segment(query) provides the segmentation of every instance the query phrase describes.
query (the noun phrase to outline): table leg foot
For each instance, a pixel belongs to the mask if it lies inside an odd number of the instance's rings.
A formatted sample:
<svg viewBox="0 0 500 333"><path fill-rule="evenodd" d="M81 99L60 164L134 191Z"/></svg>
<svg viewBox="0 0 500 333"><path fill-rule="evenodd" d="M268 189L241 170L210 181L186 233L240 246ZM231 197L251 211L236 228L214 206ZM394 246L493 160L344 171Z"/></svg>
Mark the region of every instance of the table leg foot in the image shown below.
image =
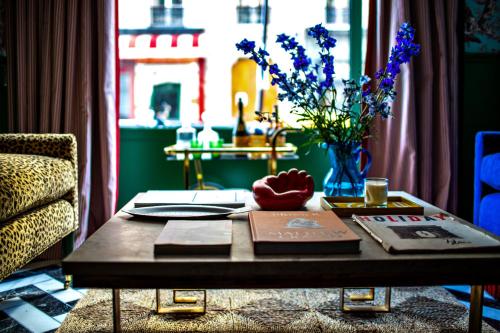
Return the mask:
<svg viewBox="0 0 500 333"><path fill-rule="evenodd" d="M117 333L121 333L121 329L120 300L120 289L114 289L112 290L113 296L112 294L113 304L113 332Z"/></svg>
<svg viewBox="0 0 500 333"><path fill-rule="evenodd" d="M349 305L345 304L345 288L340 288L340 307L342 312L390 312L391 308L391 287L385 287L385 296L384 303L380 305ZM350 301L358 302L363 301L374 301L375 297L375 288L347 288L350 289L367 289L370 291L366 294L356 295L351 295L349 298Z"/></svg>
<svg viewBox="0 0 500 333"><path fill-rule="evenodd" d="M482 316L483 300L483 296L484 286L480 285L471 285L470 304L469 327L469 333L476 333L481 332L482 328Z"/></svg>
<svg viewBox="0 0 500 333"><path fill-rule="evenodd" d="M178 306L164 307L161 306L160 289L156 289L156 312L159 314L193 314L200 315L206 313L206 307L207 301L206 290L202 289L183 289L181 290L188 291L201 291L203 294L203 304L200 306L195 306L197 305L187 307L183 306L177 307ZM186 297L178 296L177 292L182 289L174 289L173 292L173 304L193 304L197 303L198 299L197 297Z"/></svg>
<svg viewBox="0 0 500 333"><path fill-rule="evenodd" d="M68 289L71 285L72 281L72 275L65 275L64 289Z"/></svg>

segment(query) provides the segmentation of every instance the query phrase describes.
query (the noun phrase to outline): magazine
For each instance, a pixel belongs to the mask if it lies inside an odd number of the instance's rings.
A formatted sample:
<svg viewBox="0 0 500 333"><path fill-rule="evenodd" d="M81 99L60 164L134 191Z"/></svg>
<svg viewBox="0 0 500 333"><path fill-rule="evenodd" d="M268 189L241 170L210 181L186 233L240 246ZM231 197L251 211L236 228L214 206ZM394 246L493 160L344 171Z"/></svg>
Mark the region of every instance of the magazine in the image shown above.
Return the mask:
<svg viewBox="0 0 500 333"><path fill-rule="evenodd" d="M500 241L496 238L484 232L457 220L445 214L437 214L435 215L387 215L367 216L353 215L353 220L368 232L374 239L380 243L387 252L394 253L444 252L448 251L453 252L462 252L495 251L500 250Z"/></svg>

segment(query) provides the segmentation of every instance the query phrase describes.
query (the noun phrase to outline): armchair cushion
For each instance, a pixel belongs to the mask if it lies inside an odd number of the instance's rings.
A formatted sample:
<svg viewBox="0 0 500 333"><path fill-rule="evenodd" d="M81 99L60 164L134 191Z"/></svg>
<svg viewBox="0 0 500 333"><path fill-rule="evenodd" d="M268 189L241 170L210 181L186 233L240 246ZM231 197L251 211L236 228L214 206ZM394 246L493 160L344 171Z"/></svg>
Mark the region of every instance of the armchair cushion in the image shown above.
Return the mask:
<svg viewBox="0 0 500 333"><path fill-rule="evenodd" d="M480 203L479 212L479 226L488 230L496 235L500 235L500 225L499 221L500 211L500 193L493 193L495 194L490 194L483 197Z"/></svg>
<svg viewBox="0 0 500 333"><path fill-rule="evenodd" d="M36 257L78 228L79 215L78 204L78 179L77 146L76 137L72 134L38 134L34 133L20 134L0 133L0 281L4 278ZM71 241L65 251L70 251Z"/></svg>
<svg viewBox="0 0 500 333"><path fill-rule="evenodd" d="M75 187L76 181L73 168L73 164L68 160L44 156L25 154L0 154L0 222L33 208L53 201L63 196Z"/></svg>
<svg viewBox="0 0 500 333"><path fill-rule="evenodd" d="M39 255L49 247L61 239L74 229L74 214L73 207L67 200L57 200L57 201L34 209L18 218L12 219L2 224L0 228L0 280L7 276L16 269L24 265L32 259Z"/></svg>
<svg viewBox="0 0 500 333"><path fill-rule="evenodd" d="M500 153L494 153L496 154L491 154L483 157L481 165L481 173L480 177L482 181L497 190L500 190Z"/></svg>

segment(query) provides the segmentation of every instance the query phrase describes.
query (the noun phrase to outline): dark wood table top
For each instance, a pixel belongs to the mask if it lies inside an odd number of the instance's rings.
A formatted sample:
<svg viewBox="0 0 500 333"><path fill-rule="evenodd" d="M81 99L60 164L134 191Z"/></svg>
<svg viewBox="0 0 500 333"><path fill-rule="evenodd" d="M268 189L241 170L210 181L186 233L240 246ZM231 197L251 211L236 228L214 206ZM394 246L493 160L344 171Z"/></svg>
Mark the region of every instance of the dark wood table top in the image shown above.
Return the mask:
<svg viewBox="0 0 500 333"><path fill-rule="evenodd" d="M233 242L230 256L212 255L176 255L154 256L153 243L165 225L165 221L149 221L138 219L120 211L107 222L80 247L62 261L65 274L72 274L75 287L114 288L292 288L387 286L405 286L451 284L477 284L500 283L500 253L420 254L389 254L361 228L350 219L344 219L351 229L362 238L360 254L308 255L254 255L249 226L246 214L233 220ZM403 196L425 207L425 214L434 214L443 211L404 192L391 192L390 195ZM321 210L319 199L323 194L316 193L306 206L310 210ZM133 200L125 206L132 207Z"/></svg>

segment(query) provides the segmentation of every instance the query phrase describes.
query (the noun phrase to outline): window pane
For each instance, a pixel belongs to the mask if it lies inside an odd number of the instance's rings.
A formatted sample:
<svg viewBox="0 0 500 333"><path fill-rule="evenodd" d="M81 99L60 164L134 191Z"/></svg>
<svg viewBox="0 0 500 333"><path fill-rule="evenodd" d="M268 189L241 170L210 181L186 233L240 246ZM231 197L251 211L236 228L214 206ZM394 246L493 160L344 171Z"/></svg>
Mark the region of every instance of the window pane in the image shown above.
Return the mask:
<svg viewBox="0 0 500 333"><path fill-rule="evenodd" d="M251 119L254 111L262 104L268 107L278 103L281 115L286 114L290 106L277 101L275 88L270 90L269 77L262 76L258 67L241 64L237 59L246 57L235 49L235 44L245 38L256 41L259 46L263 45L262 7L265 1L256 0L210 1L202 0L120 0L119 7L120 36L119 45L122 66L120 79L121 89L121 118L135 118L139 124L150 126L158 124L155 114L169 124L175 124L186 119L194 122L199 121L201 111L206 112L217 124L232 125L235 108L235 95L242 89L248 89L249 102L246 111ZM319 59L313 39L306 34L306 28L322 22L337 40L337 46L334 50L337 89L341 89L341 79L349 77L350 68L349 61L350 47L349 0L321 0L295 1L269 0L269 21L267 33L267 49L272 57L272 61L278 63L284 69L291 67L290 57L275 42L277 34L284 33L294 36L306 49L315 62ZM151 99L160 98L155 91L179 85L179 104L173 112L171 100L177 93L164 93L164 107L171 110L166 117L159 109L162 103L151 103ZM261 103L260 89L266 90ZM363 0L363 8L367 7L368 0ZM238 77L233 77L234 72L240 73Z"/></svg>

